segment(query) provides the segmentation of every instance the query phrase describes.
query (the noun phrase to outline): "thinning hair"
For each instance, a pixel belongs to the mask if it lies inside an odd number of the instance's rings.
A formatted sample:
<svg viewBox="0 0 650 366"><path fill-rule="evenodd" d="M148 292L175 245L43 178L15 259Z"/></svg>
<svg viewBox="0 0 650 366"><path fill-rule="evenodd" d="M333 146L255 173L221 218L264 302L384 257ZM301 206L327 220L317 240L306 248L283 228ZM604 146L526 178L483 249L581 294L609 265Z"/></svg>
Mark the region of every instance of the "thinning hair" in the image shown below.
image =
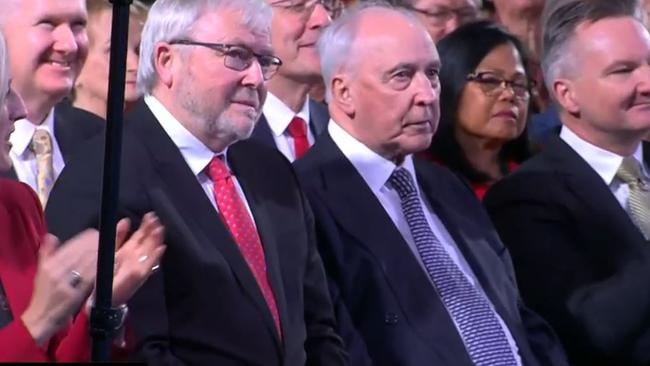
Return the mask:
<svg viewBox="0 0 650 366"><path fill-rule="evenodd" d="M543 31L541 64L546 85L549 90L553 90L553 82L559 77L567 74L572 65L573 55L569 48L574 38L577 27L585 23L593 23L606 18L625 17L631 17L646 25L646 17L639 0L547 0L542 16Z"/></svg>
<svg viewBox="0 0 650 366"><path fill-rule="evenodd" d="M353 54L352 46L356 38L360 22L363 16L370 12L378 10L387 10L401 15L411 23L418 27L422 27L418 19L409 11L403 8L395 6L385 1L363 1L349 8L338 18L331 23L324 31L317 42L317 46L320 58L321 70L326 89L326 100L331 100L331 82L336 74L342 72L350 70L353 62L361 57ZM425 33L427 32L422 28Z"/></svg>
<svg viewBox="0 0 650 366"><path fill-rule="evenodd" d="M266 34L270 33L272 15L270 6L262 0L157 0L150 9L142 34L137 80L138 90L143 93L150 93L158 80L155 68L154 51L157 44L161 42L168 42L178 39L187 37L191 34L194 25L199 18L209 12L221 11L227 9L233 10L241 14L241 24L255 33Z"/></svg>

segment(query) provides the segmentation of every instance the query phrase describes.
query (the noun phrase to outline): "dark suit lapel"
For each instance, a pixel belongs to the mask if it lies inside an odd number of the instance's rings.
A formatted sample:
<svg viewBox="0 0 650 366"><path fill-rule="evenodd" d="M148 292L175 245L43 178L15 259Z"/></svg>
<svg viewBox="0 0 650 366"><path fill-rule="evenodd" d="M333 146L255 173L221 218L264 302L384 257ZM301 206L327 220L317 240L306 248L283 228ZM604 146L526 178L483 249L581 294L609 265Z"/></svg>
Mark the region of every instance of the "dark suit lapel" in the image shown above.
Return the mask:
<svg viewBox="0 0 650 366"><path fill-rule="evenodd" d="M102 132L105 124L100 117L84 110L78 109L71 106L69 101L65 100L55 106L54 113L54 135L62 155L64 162L68 160L76 147L86 140Z"/></svg>
<svg viewBox="0 0 650 366"><path fill-rule="evenodd" d="M478 227L475 221L476 215L463 215L464 207L450 207L438 197L447 197L459 193L447 192L443 190L449 184L437 184L438 178L432 170L420 168L421 164L429 164L422 162L416 162L416 170L420 187L427 198L432 210L441 221L455 242L486 295L513 334L518 328L511 320L519 318L518 311L516 304L517 294L503 291L508 288L515 288L512 279L506 276L504 271L497 270L504 266L492 248L502 246L499 244L495 245L488 242L494 238L488 236L491 231L490 227ZM461 190L460 184L456 189ZM524 336L521 340L526 341Z"/></svg>
<svg viewBox="0 0 650 366"><path fill-rule="evenodd" d="M250 138L258 141L276 150L276 146L272 131L264 114L261 114L259 119L255 126Z"/></svg>
<svg viewBox="0 0 650 366"><path fill-rule="evenodd" d="M135 132L139 136L138 140L145 143L152 159L156 170L159 174L159 184L162 189L189 226L198 229L200 233L194 233L203 240L195 241L207 246L216 247L228 264L242 287L262 313L267 327L274 338L280 352L282 348L279 341L273 320L265 300L247 263L219 215L207 197L203 189L173 142L158 123L144 103L140 103L130 122Z"/></svg>
<svg viewBox="0 0 650 366"><path fill-rule="evenodd" d="M360 175L335 144L328 133L324 132L321 136L318 145L322 160L321 164L324 194L323 201L331 210L339 225L347 232L358 239L375 258L376 262L382 266L387 282L395 294L395 298L400 304L409 324L426 344L437 343L444 344L446 348L445 354L438 354L444 360L446 355L454 355L456 361L466 356L466 351L452 321L424 271L379 201ZM431 339L433 333L437 339Z"/></svg>
<svg viewBox="0 0 650 366"><path fill-rule="evenodd" d="M553 139L546 149L544 154L553 168L555 166L556 172L566 185L568 190L581 200L587 213L593 217L611 227L620 227L620 243L643 243L645 239L628 214L620 205L608 186L593 168L576 152L571 147L558 137Z"/></svg>
<svg viewBox="0 0 650 366"><path fill-rule="evenodd" d="M311 99L309 99L310 123L310 128L313 136L317 139L320 134L325 130L329 121L330 117L326 107L322 104Z"/></svg>

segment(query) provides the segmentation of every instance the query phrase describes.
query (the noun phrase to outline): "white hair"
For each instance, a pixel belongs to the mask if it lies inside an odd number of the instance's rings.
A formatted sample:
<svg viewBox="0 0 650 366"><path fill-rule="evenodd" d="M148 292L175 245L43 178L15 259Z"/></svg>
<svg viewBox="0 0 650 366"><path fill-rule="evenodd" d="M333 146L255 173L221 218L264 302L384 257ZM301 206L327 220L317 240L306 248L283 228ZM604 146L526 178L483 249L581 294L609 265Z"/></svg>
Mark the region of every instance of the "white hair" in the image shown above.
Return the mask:
<svg viewBox="0 0 650 366"><path fill-rule="evenodd" d="M0 28L0 107L3 106L6 102L5 98L9 90L9 76L10 72L9 67L9 57L8 53L7 46L4 34Z"/></svg>
<svg viewBox="0 0 650 366"><path fill-rule="evenodd" d="M331 101L331 82L336 74L345 71L349 71L353 62L361 57L353 54L352 45L356 37L359 23L361 19L367 12L379 9L387 10L404 16L408 21L421 28L421 25L417 18L409 11L384 1L363 1L349 8L338 18L331 23L324 31L317 42L317 46L320 58L321 70L326 89L326 100Z"/></svg>
<svg viewBox="0 0 650 366"><path fill-rule="evenodd" d="M189 36L196 21L207 12L227 9L231 9L240 13L242 17L242 24L255 33L270 34L272 10L269 5L262 0L157 0L150 9L142 34L137 79L138 90L142 93L150 93L157 82L157 76L154 63L154 48L160 42L168 42Z"/></svg>

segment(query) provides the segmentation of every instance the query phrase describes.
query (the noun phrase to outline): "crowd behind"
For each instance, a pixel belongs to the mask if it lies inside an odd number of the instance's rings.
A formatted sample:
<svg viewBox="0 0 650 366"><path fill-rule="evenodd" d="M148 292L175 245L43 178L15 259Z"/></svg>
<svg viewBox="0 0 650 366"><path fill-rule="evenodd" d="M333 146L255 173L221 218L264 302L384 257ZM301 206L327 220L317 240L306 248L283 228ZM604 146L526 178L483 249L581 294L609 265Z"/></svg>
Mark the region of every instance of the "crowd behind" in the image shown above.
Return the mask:
<svg viewBox="0 0 650 366"><path fill-rule="evenodd" d="M650 0L165 0L134 2L130 6L124 94L124 124L113 291L113 360L138 360L154 365L380 365L393 366L650 365L650 113ZM4 0L0 20L0 257L0 361L82 362L90 360L89 315L94 304L101 184L111 45L112 4L107 0Z"/></svg>

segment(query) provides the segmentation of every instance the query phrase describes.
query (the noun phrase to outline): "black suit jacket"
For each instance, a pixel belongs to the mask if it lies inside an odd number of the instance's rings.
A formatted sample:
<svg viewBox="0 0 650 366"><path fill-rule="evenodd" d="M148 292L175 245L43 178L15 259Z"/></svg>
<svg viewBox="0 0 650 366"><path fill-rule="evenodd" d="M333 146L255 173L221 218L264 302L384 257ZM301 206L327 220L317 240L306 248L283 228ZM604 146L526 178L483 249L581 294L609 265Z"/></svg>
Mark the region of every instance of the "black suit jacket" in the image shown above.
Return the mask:
<svg viewBox="0 0 650 366"><path fill-rule="evenodd" d="M54 106L54 136L60 148L64 162L68 161L76 148L87 140L101 133L104 129L105 124L104 120L100 117L84 110L78 109L73 107L67 99ZM0 172L0 176L16 180L18 179L15 171L13 168L5 172Z"/></svg>
<svg viewBox="0 0 650 366"><path fill-rule="evenodd" d="M498 183L488 192L484 202L502 238L512 254L523 298L534 309L547 319L558 333L564 344L573 365L649 365L650 359L650 245L632 222L601 177L565 142L556 136L544 151L518 169L514 174ZM649 157L650 146L645 145L646 162Z"/></svg>
<svg viewBox="0 0 650 366"><path fill-rule="evenodd" d="M318 244L330 281L330 287L340 326L340 333L348 344L352 364L359 365L414 366L431 365L468 366L472 364L452 320L420 265L392 221L361 176L326 132L302 159L295 163L296 170L316 216ZM565 365L564 355L550 328L543 321L520 303L508 252L504 248L485 213L469 188L448 171L424 162L416 162L417 179L430 204L454 239L489 298L513 335L525 365Z"/></svg>
<svg viewBox="0 0 650 366"><path fill-rule="evenodd" d="M334 332L335 325L322 264L313 235L313 218L290 165L281 154L253 142L241 142L230 147L227 156L229 164L245 193L264 247L267 262L269 281L276 297L283 336L281 341L277 335L270 312L250 270L238 247L179 151L142 101L129 116L124 137L119 209L122 214L137 222L146 211L155 210L165 227L167 248L160 272L153 275L130 303L130 316L137 339L139 355L150 364L233 365L345 365L346 358L341 340ZM63 239L86 227L97 225L100 163L102 144L98 139L85 146L65 168L51 195L46 214L51 231Z"/></svg>
<svg viewBox="0 0 650 366"><path fill-rule="evenodd" d="M326 107L322 103L309 99L310 119L309 127L313 135L317 138L325 129L330 118ZM262 114L258 122L251 135L251 139L258 141L272 148L276 148L275 140L271 129L264 115Z"/></svg>

